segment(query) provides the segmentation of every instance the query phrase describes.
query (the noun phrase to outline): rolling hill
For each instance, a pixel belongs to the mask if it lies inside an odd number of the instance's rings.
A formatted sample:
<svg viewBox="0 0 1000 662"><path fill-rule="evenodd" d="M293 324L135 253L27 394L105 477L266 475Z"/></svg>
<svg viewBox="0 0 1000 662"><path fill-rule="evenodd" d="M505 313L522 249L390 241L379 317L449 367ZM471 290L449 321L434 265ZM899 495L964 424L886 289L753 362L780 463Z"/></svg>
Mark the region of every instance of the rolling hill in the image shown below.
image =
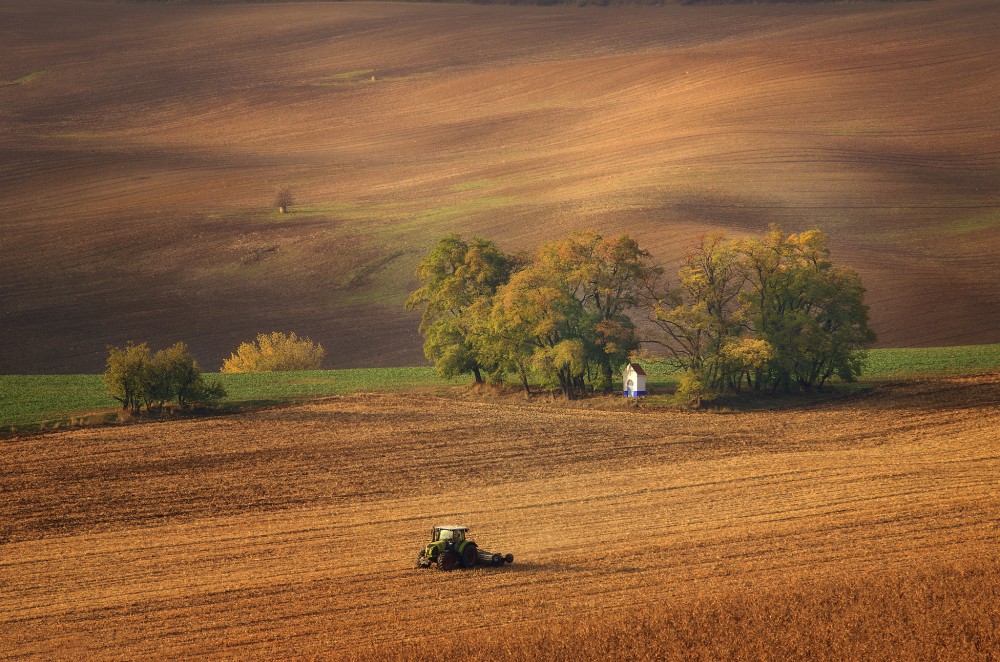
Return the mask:
<svg viewBox="0 0 1000 662"><path fill-rule="evenodd" d="M422 363L416 316L401 309L417 261L443 233L488 235L513 251L584 228L632 233L662 261L671 265L704 231L755 232L776 221L789 232L819 226L833 237L834 258L863 274L881 345L917 346L1000 342L1000 287L995 260L1000 233L1000 12L993 1L587 8L371 3L183 4L0 0L0 330L5 340L0 373L99 372L107 345L135 338L159 346L185 339L209 370L256 332L290 329L324 343L328 367ZM275 190L292 187L298 202L286 216L270 209Z"/></svg>

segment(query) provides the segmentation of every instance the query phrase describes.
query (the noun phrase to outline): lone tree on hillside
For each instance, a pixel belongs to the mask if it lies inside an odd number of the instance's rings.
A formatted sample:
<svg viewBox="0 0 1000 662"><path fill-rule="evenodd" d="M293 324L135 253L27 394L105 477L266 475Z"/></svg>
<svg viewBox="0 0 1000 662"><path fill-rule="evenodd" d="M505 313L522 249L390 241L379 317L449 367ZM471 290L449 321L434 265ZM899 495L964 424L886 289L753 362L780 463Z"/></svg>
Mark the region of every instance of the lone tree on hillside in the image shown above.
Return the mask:
<svg viewBox="0 0 1000 662"><path fill-rule="evenodd" d="M279 213L283 214L290 209L291 205L295 202L293 193L291 189L287 187L282 187L277 193L275 199L274 204L278 209Z"/></svg>

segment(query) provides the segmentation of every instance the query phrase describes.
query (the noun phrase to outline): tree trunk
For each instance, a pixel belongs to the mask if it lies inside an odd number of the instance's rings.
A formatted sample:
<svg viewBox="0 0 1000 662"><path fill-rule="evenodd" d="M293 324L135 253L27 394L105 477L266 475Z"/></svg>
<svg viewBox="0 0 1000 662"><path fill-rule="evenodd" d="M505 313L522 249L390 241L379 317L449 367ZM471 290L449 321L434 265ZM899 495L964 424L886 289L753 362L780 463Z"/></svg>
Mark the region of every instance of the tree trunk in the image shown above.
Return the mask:
<svg viewBox="0 0 1000 662"><path fill-rule="evenodd" d="M479 385L483 385L483 380L480 369L478 364L473 364L472 368L475 379L475 384Z"/></svg>
<svg viewBox="0 0 1000 662"><path fill-rule="evenodd" d="M558 373L560 386L563 393L567 400L570 400L574 399L574 393L573 389L572 378L566 374L562 369Z"/></svg>
<svg viewBox="0 0 1000 662"><path fill-rule="evenodd" d="M604 380L605 382L603 391L604 395L610 395L615 391L613 382L614 376L610 362L606 362L601 366L604 374Z"/></svg>

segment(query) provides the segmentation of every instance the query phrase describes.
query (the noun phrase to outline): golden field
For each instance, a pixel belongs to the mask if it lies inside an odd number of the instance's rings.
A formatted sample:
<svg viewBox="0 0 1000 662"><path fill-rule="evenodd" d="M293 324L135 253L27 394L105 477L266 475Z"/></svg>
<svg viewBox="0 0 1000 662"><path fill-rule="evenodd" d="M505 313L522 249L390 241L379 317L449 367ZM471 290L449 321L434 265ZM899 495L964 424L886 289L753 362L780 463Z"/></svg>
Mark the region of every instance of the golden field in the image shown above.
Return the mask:
<svg viewBox="0 0 1000 662"><path fill-rule="evenodd" d="M1000 343L1000 141L1000 13L994 0L587 8L375 3L0 2L0 374L100 372L108 343L187 341L207 371L260 331L291 330L325 345L328 368L422 364L417 313L402 310L416 263L445 232L486 235L511 252L582 229L631 233L664 264L673 266L704 232L753 233L776 221L789 232L818 227L830 234L835 261L861 272L882 346ZM221 416L58 431L0 438L0 657L16 659L262 658L685 659L996 659L1000 645L1000 452L1000 374L882 383L869 392L767 411L670 411L598 397L571 404L463 388L353 395ZM468 524L483 548L515 554L513 566L446 573L412 567L431 525ZM281 186L295 191L291 214L278 215L271 202Z"/></svg>
<svg viewBox="0 0 1000 662"><path fill-rule="evenodd" d="M207 419L64 431L0 441L4 461L0 474L0 653L13 658L88 657L106 659L154 656L428 658L450 651L480 659L538 657L599 659L628 650L628 657L875 659L994 659L1000 643L997 494L1000 375L887 384L868 394L785 411L718 413L636 409L605 399L578 406L454 391L341 396L308 404ZM445 573L412 566L431 525L468 524L485 549L515 553L512 566Z"/></svg>
<svg viewBox="0 0 1000 662"><path fill-rule="evenodd" d="M109 343L145 340L158 347L184 339L209 370L259 331L293 330L325 344L328 367L404 365L422 362L416 315L401 309L418 260L441 235L454 231L494 238L507 250L527 249L580 228L631 233L663 263L674 264L703 231L757 232L773 220L790 232L818 226L833 238L834 259L861 272L869 292L874 327L886 347L999 342L1000 291L994 263L1000 236L1000 11L992 0L595 8L343 3L122 3L87 0L0 1L3 48L0 69L0 319L6 342L0 373L99 372ZM276 189L291 186L299 202L283 217L270 208Z"/></svg>

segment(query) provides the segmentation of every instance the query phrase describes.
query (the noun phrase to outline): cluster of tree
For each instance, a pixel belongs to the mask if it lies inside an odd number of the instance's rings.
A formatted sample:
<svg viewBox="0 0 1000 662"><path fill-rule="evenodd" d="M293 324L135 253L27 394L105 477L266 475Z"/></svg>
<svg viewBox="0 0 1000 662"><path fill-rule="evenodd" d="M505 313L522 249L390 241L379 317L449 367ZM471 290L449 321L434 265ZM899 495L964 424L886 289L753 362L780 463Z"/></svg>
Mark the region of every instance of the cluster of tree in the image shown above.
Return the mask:
<svg viewBox="0 0 1000 662"><path fill-rule="evenodd" d="M540 246L533 258L507 255L492 242L481 238L467 242L455 235L444 237L417 269L422 285L407 301L408 308L424 305L421 330L425 337L425 353L443 377L472 372L478 382L499 382L511 375L518 376L525 389L529 391L529 372L539 376L546 384L557 385L568 399L593 389L612 390L618 367L638 348L638 336L628 311L639 304L643 286L659 271L629 235L607 239L592 231Z"/></svg>
<svg viewBox="0 0 1000 662"><path fill-rule="evenodd" d="M685 258L675 285L657 292L651 300L652 320L663 333L659 341L684 373L679 389L697 402L706 393L741 389L744 383L755 390L810 390L834 376L852 382L861 372L865 347L876 339L868 324L868 308L864 301L865 290L856 271L832 265L826 236L817 230L787 235L774 228L763 236L729 240L717 234L703 238L700 246Z"/></svg>
<svg viewBox="0 0 1000 662"><path fill-rule="evenodd" d="M409 308L423 306L422 329L425 353L443 377L472 373L477 381L500 382L513 375L529 390L529 374L560 388L568 399L596 389L613 390L619 370L644 342L660 343L683 373L680 389L697 401L704 393L741 388L744 383L755 389L810 389L835 375L850 381L860 372L864 346L873 341L859 276L851 270L832 266L825 237L819 230L787 236L775 229L763 237L732 240L710 235L685 260L674 281L663 278L664 272L628 234L606 239L591 231L541 245L532 257L508 255L489 240L445 236L416 269L422 285L406 301ZM631 316L643 313L660 330L656 337L641 339Z"/></svg>
<svg viewBox="0 0 1000 662"><path fill-rule="evenodd" d="M162 408L166 403L175 399L182 408L195 403L207 404L225 397L225 390L217 380L206 381L197 362L184 342L179 342L169 348L152 353L146 343L136 344L129 342L123 347L109 346L106 370L102 378L111 396L122 404L122 408L137 412L144 406L149 410Z"/></svg>
<svg viewBox="0 0 1000 662"><path fill-rule="evenodd" d="M266 334L259 334L254 342L241 344L235 353L224 361L221 372L230 373L315 370L320 368L325 351L319 343L314 343L308 338L300 338L293 332L286 334L279 331Z"/></svg>

